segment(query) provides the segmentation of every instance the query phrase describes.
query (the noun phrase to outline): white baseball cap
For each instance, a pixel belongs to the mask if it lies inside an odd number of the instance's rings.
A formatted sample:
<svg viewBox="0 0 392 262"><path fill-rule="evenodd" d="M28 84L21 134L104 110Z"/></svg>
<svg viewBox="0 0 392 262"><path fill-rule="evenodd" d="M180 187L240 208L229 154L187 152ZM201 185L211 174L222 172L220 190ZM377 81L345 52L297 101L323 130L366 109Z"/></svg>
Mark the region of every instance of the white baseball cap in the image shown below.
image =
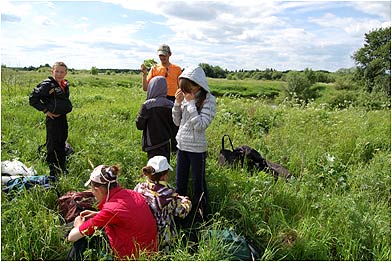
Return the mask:
<svg viewBox="0 0 392 262"><path fill-rule="evenodd" d="M166 157L162 156L155 156L152 158L148 160L147 166L151 166L153 167L155 171L154 173L159 173L163 171L169 170L173 171L173 169L169 164Z"/></svg>

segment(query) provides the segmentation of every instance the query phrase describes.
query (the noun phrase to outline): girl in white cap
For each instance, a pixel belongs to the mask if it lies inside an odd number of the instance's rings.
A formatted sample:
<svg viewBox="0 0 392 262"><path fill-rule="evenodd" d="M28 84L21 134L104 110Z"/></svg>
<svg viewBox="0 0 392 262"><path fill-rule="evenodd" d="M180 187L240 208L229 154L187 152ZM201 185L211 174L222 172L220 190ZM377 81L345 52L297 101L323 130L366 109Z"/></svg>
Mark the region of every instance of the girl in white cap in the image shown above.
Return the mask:
<svg viewBox="0 0 392 262"><path fill-rule="evenodd" d="M157 223L159 236L159 249L168 252L177 234L174 217L185 218L191 210L191 202L186 196L182 196L175 192L175 190L168 182L169 170L173 171L165 156L155 156L149 160L146 166L142 168L143 174L147 177L146 181L137 185L134 190L142 194L152 211Z"/></svg>
<svg viewBox="0 0 392 262"><path fill-rule="evenodd" d="M132 190L124 189L119 186L117 180L117 176L120 169L116 166L109 166L99 165L94 169L85 185L90 186L94 195L99 202L98 206L99 212L87 210L81 212L79 216L75 218L74 227L68 235L68 240L74 242L82 240L84 236L90 236L94 234L95 230L104 228L115 257L121 259L135 259L139 257L140 252L148 252L157 250L157 229L154 217L144 199L140 194ZM76 250L72 249L68 258L78 260L82 259L83 250Z"/></svg>
<svg viewBox="0 0 392 262"><path fill-rule="evenodd" d="M178 151L177 156L176 181L177 192L181 195L187 195L188 181L190 169L193 181L193 193L192 202L193 206L191 214L197 213L198 218L204 219L204 214L207 203L207 188L205 176L206 154L207 149L206 130L215 116L216 110L216 99L210 92L205 73L201 67L187 67L180 76L179 84L180 88L176 93L174 106L172 110L173 121L179 128L176 138Z"/></svg>

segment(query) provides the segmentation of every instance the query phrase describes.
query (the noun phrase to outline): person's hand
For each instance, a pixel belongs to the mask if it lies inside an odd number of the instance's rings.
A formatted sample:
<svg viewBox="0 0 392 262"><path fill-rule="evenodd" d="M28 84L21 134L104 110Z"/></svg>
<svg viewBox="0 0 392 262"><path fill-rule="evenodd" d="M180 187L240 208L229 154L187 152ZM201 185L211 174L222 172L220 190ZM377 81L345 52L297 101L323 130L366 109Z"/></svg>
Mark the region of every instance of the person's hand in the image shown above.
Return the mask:
<svg viewBox="0 0 392 262"><path fill-rule="evenodd" d="M46 112L46 116L47 116L52 119L53 119L60 116L60 114L56 114L52 113L49 111Z"/></svg>
<svg viewBox="0 0 392 262"><path fill-rule="evenodd" d="M195 95L192 93L185 93L185 97L184 97L187 102L188 100L188 102L195 99Z"/></svg>
<svg viewBox="0 0 392 262"><path fill-rule="evenodd" d="M148 71L144 64L141 65L141 70L143 74L143 75L147 75L148 73Z"/></svg>
<svg viewBox="0 0 392 262"><path fill-rule="evenodd" d="M175 101L178 105L179 104L183 101L184 97L184 93L180 90L182 89L177 89L176 93L175 94Z"/></svg>
<svg viewBox="0 0 392 262"><path fill-rule="evenodd" d="M84 221L85 221L95 216L98 212L96 211L89 210L85 210L81 212L80 215L81 219Z"/></svg>
<svg viewBox="0 0 392 262"><path fill-rule="evenodd" d="M74 227L78 228L79 226L83 224L84 221L81 216L77 216L75 219L73 225L74 223Z"/></svg>

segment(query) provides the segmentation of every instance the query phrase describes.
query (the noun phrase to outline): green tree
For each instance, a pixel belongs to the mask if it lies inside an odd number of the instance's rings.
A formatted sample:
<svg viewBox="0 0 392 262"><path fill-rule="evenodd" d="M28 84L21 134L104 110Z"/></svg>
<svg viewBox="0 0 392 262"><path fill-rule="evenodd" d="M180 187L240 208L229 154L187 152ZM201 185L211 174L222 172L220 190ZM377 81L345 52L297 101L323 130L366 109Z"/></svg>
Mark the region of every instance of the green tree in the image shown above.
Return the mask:
<svg viewBox="0 0 392 262"><path fill-rule="evenodd" d="M98 68L94 66L93 66L90 71L91 74L94 75L98 75Z"/></svg>
<svg viewBox="0 0 392 262"><path fill-rule="evenodd" d="M357 66L356 77L364 86L367 92L380 91L385 93L391 95L390 87L391 85L391 27L386 28L380 28L365 34L365 42L364 46L355 52L352 58L355 60Z"/></svg>
<svg viewBox="0 0 392 262"><path fill-rule="evenodd" d="M207 77L216 78L226 78L227 74L227 70L223 70L221 67L217 66L212 66L206 63L200 63L199 66L202 67Z"/></svg>

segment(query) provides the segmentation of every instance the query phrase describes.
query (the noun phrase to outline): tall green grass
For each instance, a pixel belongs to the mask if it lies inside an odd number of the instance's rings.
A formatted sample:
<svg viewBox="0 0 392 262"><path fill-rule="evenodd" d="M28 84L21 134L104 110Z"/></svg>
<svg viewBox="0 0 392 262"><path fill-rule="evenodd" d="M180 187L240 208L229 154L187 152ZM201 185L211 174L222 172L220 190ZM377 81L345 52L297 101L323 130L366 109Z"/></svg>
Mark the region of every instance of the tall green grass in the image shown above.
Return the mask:
<svg viewBox="0 0 392 262"><path fill-rule="evenodd" d="M141 257L150 260L227 260L225 244L218 240L209 238L208 229L233 228L260 247L262 260L391 260L390 157L391 144L390 121L391 117L389 109L375 110L351 106L342 110L331 110L328 105L297 105L287 102L272 106L269 101L252 98L238 98L231 96L218 96L217 101L217 115L207 131L208 146L207 177L211 217L198 231L199 244L196 252L187 232L181 231L175 249L168 254L156 254L151 257ZM91 168L90 164L119 164L122 168L120 183L130 189L144 179L140 171L147 161L147 156L141 149L141 131L136 129L134 121L141 104L146 96L141 87L140 76L122 74L93 76L75 73L67 76L71 83L71 98L75 109L68 115L69 127L69 141L76 151L69 159L69 175L61 177L55 190L32 189L11 198L2 192L1 207L1 226L2 260L64 260L71 245L65 239L64 222L58 213L56 189L61 195L71 190L84 190L83 184L88 178ZM17 158L28 166L33 166L41 174L48 174L48 168L37 152L37 147L45 142L44 115L28 105L28 95L38 82L46 77L47 73L21 72L2 69L2 140L1 161ZM248 145L256 149L267 159L282 164L290 170L294 177L287 183L279 179L276 183L272 176L263 172L253 172L237 168L231 169L217 165L222 134L229 134L235 146ZM105 258L90 253L85 258L101 260ZM233 86L236 82L220 81L219 86ZM169 177L174 186L175 176L173 171ZM251 88L264 82L247 83ZM215 89L215 80L210 79L211 87ZM174 155L170 163L175 167L176 160Z"/></svg>

